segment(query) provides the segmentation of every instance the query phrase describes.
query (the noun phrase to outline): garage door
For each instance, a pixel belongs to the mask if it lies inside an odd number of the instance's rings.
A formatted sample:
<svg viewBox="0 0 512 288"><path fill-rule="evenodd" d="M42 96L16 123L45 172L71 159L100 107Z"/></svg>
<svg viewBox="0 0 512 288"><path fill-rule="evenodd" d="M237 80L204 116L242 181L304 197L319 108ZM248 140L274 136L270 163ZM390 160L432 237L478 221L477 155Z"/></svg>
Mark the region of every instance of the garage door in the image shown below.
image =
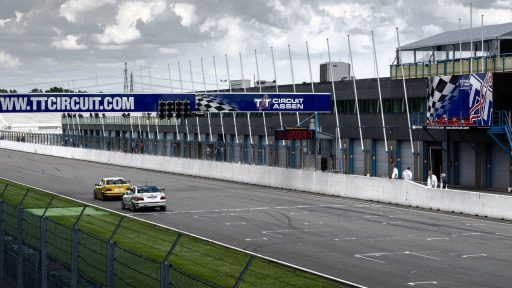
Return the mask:
<svg viewBox="0 0 512 288"><path fill-rule="evenodd" d="M360 175L364 175L364 153L361 148L361 141L358 139L354 139L353 144L353 170L354 168L353 174Z"/></svg>
<svg viewBox="0 0 512 288"><path fill-rule="evenodd" d="M473 186L475 185L475 152L471 146L468 143L462 142L459 145L459 181L460 185L464 185Z"/></svg>
<svg viewBox="0 0 512 288"><path fill-rule="evenodd" d="M417 176L417 171L415 171L414 160L414 155L412 154L411 145L410 141L402 141L400 147L401 170L400 173L409 167L410 167L414 178L416 174Z"/></svg>
<svg viewBox="0 0 512 288"><path fill-rule="evenodd" d="M388 172L388 157L386 151L385 143L383 140L379 140L375 142L376 148L376 176L379 177L390 177L390 176Z"/></svg>
<svg viewBox="0 0 512 288"><path fill-rule="evenodd" d="M492 187L499 189L507 189L510 183L509 180L510 175L509 170L509 158L507 154L497 145L492 145L492 157L491 161L492 177Z"/></svg>

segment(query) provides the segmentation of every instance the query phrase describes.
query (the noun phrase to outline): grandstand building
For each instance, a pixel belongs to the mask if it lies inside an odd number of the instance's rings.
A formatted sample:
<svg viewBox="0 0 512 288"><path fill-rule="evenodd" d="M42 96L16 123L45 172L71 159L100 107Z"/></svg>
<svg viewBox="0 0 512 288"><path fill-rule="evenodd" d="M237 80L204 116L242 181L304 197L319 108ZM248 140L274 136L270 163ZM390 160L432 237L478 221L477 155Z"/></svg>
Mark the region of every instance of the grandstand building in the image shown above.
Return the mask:
<svg viewBox="0 0 512 288"><path fill-rule="evenodd" d="M0 114L0 130L9 131L29 132L50 133L61 133L61 127L60 114L50 113L38 113L35 115L27 116L27 114L11 113L6 113L4 114Z"/></svg>
<svg viewBox="0 0 512 288"><path fill-rule="evenodd" d="M510 124L512 105L509 89L512 78L512 64L511 48L512 23L484 27L484 53L474 53L481 50L481 42L475 41L471 50L469 34L480 35L481 28L463 30L460 42L459 31L446 32L402 46L400 49L412 53L412 61L408 63L397 54L397 58L390 68L391 77L380 79L382 91L382 111L380 107L377 79L356 80L361 127L359 127L352 80L343 77L334 83L339 124L334 113L318 114L319 141L317 146L313 141L274 141L274 131L281 128L281 117L275 114L251 114L249 119L245 114L236 114L236 127L233 113L212 114L211 122L205 117L183 121L176 126L153 119L135 117L130 120L87 118L81 119L81 132L71 126L76 124L72 118L62 118L62 130L65 135L74 134L104 136L116 138L156 139L174 142L174 153L183 157L190 147L204 152L211 144L225 148L225 157L235 162L257 163L270 158L269 165L282 167L312 169L320 166L321 158L328 159L329 170L341 173L380 177L390 177L394 164L401 171L410 166L416 181L426 181L429 169L438 176L445 172L450 186L493 189L503 191L512 186L512 130ZM283 127L297 126L297 116L293 114L282 114ZM313 83L315 92L332 92L331 82ZM311 83L302 83L295 86L296 92L312 92ZM315 126L314 118L304 114L299 117L304 126ZM294 92L293 85L279 85L279 92ZM428 58L417 59L418 50L431 53ZM263 92L276 92L275 87L262 85ZM259 87L251 87L247 92L259 92ZM336 132L339 125L341 141L337 141ZM247 153L245 147L250 146L254 153ZM383 128L381 112L384 112L385 126ZM405 97L403 81L407 90L407 102ZM457 53L461 43L463 53ZM197 157L203 159L201 152Z"/></svg>

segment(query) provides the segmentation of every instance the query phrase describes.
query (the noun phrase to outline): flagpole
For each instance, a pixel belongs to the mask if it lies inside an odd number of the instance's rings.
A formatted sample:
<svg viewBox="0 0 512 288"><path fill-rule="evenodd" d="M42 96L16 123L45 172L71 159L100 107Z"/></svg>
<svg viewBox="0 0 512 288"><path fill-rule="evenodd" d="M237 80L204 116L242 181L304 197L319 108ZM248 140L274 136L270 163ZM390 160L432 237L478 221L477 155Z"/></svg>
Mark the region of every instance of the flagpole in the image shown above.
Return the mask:
<svg viewBox="0 0 512 288"><path fill-rule="evenodd" d="M385 150L387 154L388 152L388 148L385 121L383 109L382 97L381 86L379 75L378 64L376 49L376 47L374 37L374 31L371 31L372 44L373 48L374 63L376 76L377 80L379 97L380 110L381 110L382 125L384 138Z"/></svg>
<svg viewBox="0 0 512 288"><path fill-rule="evenodd" d="M311 65L310 58L309 48L308 41L306 41L306 46L307 54L308 64L310 80L312 93L315 93L314 85L313 80Z"/></svg>
<svg viewBox="0 0 512 288"><path fill-rule="evenodd" d="M245 86L244 63L243 65L242 58L242 52L238 52L238 56L240 59L240 68L242 79L242 85L244 88L244 93L247 93L247 89ZM251 116L251 112L247 112L247 124L249 124L249 137L252 138ZM238 145L238 134L236 138L236 142Z"/></svg>
<svg viewBox="0 0 512 288"><path fill-rule="evenodd" d="M258 51L254 50L255 59L258 82L258 84L260 95L262 92L261 81L260 77L258 60L257 56L257 52ZM267 127L266 122L265 111L262 111L263 120L265 137L266 142L267 146L269 144L268 140ZM251 137L251 144L253 144L252 141L252 134Z"/></svg>
<svg viewBox="0 0 512 288"><path fill-rule="evenodd" d="M275 83L276 93L279 93L279 89L278 84L276 71L275 64L275 60L274 56L273 47L269 47L271 48L271 54L272 58L273 68ZM279 116L281 129L283 129L283 125L282 116L281 112L279 112ZM284 144L284 139L283 142Z"/></svg>
<svg viewBox="0 0 512 288"><path fill-rule="evenodd" d="M461 24L462 19L460 17L459 20L459 59L460 65L459 63L460 76L462 76L463 72L463 68L462 51L462 22Z"/></svg>
<svg viewBox="0 0 512 288"><path fill-rule="evenodd" d="M291 46L289 43L288 45L289 58L291 73L292 78L292 82L293 90L294 94L296 94L296 88L294 75L293 64L291 52ZM299 114L300 113L296 112L297 120L297 124L299 127L300 123L300 119Z"/></svg>
<svg viewBox="0 0 512 288"><path fill-rule="evenodd" d="M331 53L330 52L329 38L327 38L327 44L329 61L331 80L332 89L334 101L334 106L336 122L336 135L339 148L340 150L342 146L340 130L339 123L339 118L337 106L336 92L334 83L334 79L332 71Z"/></svg>
<svg viewBox="0 0 512 288"><path fill-rule="evenodd" d="M232 93L231 79L230 75L229 64L227 54L225 54L225 60L227 72L228 82L229 88L229 92ZM222 111L220 116L221 120L222 129L223 137L223 141L225 144L225 136L223 122L223 115Z"/></svg>
<svg viewBox="0 0 512 288"><path fill-rule="evenodd" d="M202 73L203 87L204 93L207 94L206 84L205 79L204 66L203 62L203 58L201 56L201 69Z"/></svg>
<svg viewBox="0 0 512 288"><path fill-rule="evenodd" d="M350 67L352 74L353 84L356 109L358 121L359 131L362 151L364 151L364 143L363 139L361 123L359 107L358 102L358 96L356 82L355 71L353 63L353 60L351 48L350 35L347 35L348 44L350 60ZM334 75L331 72L331 74L332 79Z"/></svg>
<svg viewBox="0 0 512 288"><path fill-rule="evenodd" d="M414 154L414 147L413 143L412 130L410 117L409 110L407 92L405 79L404 68L403 64L401 60L401 52L399 34L399 30L397 27L396 30L398 48L400 62L402 77L403 87L404 91L404 95L406 110L408 122L409 133L411 146L412 154Z"/></svg>
<svg viewBox="0 0 512 288"><path fill-rule="evenodd" d="M189 60L189 66L191 79L192 85L192 93L193 91L195 96L195 90L193 77L193 73L192 69L191 60ZM201 140L200 131L198 118L196 113L197 133L198 131L198 140L199 142ZM186 118L187 130L187 138L189 142L190 140L190 138L188 132L188 118Z"/></svg>
<svg viewBox="0 0 512 288"><path fill-rule="evenodd" d="M204 94L205 98L207 93L205 78L204 66L203 62L203 58L201 56L201 68L203 84ZM211 136L211 126L210 117L209 111L206 111L206 112L208 116L208 120L209 132ZM198 127L198 131L199 129L199 124L197 116L196 118ZM196 104L196 110L197 108L197 103ZM197 110L196 113L198 112ZM197 99L195 100L197 101Z"/></svg>
<svg viewBox="0 0 512 288"><path fill-rule="evenodd" d="M215 56L211 57L213 58L214 72L215 78L216 90L218 94L220 91L219 89L218 78L216 64ZM211 115L209 111L208 114L208 118L210 129L210 142L213 142L213 137L211 127ZM223 127L222 125L222 129L223 131Z"/></svg>
<svg viewBox="0 0 512 288"><path fill-rule="evenodd" d="M315 172L317 169L317 161L318 141L318 112L315 112L315 136L314 157L314 162ZM310 57L308 40L307 42L306 40L306 48L308 64L311 89L312 93L314 93L315 92L312 73ZM335 156L336 160L338 153L338 149L336 149ZM335 166L337 164L337 159Z"/></svg>
<svg viewBox="0 0 512 288"><path fill-rule="evenodd" d="M481 72L484 73L484 16L482 13L481 18L481 24L482 28L481 35L482 33L481 46L482 50L481 61L482 63L481 68Z"/></svg>
<svg viewBox="0 0 512 288"><path fill-rule="evenodd" d="M470 46L471 50L470 63L470 74L474 73L473 72L473 29L472 31L473 25L472 8L472 2L468 3L470 4Z"/></svg>
<svg viewBox="0 0 512 288"><path fill-rule="evenodd" d="M179 74L180 90L183 94L184 92L182 77L180 62L179 60L178 62L178 70ZM176 135L176 140L180 140L179 137L178 123L178 119L179 118L175 117L175 121Z"/></svg>
<svg viewBox="0 0 512 288"><path fill-rule="evenodd" d="M171 93L173 93L172 81L171 74L170 65L168 62L168 72L169 76L170 86Z"/></svg>

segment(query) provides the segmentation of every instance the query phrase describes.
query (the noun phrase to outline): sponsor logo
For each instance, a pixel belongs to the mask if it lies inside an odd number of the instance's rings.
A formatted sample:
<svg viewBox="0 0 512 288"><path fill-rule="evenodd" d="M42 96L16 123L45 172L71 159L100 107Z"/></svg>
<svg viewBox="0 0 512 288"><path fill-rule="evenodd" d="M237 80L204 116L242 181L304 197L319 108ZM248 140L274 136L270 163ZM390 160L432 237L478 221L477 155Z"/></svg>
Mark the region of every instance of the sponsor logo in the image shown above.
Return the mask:
<svg viewBox="0 0 512 288"><path fill-rule="evenodd" d="M273 110L271 111L288 110L304 110L304 98L271 98L270 99L268 95L264 95L263 98L254 99L254 101L258 110L258 111Z"/></svg>
<svg viewBox="0 0 512 288"><path fill-rule="evenodd" d="M134 97L120 97L110 96L104 97L92 96L88 97L66 96L33 96L29 97L17 96L5 96L0 98L0 111L5 112L31 111L40 112L46 112L57 111L61 112L86 111L121 111L134 110L135 106L135 101Z"/></svg>

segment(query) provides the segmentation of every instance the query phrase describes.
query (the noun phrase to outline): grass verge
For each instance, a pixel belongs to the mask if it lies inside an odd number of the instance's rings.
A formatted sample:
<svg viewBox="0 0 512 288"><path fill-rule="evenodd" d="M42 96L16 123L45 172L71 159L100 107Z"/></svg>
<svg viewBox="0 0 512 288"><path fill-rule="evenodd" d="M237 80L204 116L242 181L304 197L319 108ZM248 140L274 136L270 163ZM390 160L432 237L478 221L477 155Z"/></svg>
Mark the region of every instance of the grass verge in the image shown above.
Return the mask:
<svg viewBox="0 0 512 288"><path fill-rule="evenodd" d="M25 208L24 227L25 242L37 250L39 246L38 240L39 218L45 210L48 221L48 255L68 266L71 261L71 228L76 225L79 230L79 271L83 277L106 286L106 269L107 241L112 240L115 244L115 269L117 286L148 287L159 287L160 279L160 264L165 258L174 242L180 237L168 259L170 266L170 282L176 287L233 287L252 255L232 249L176 231L94 207L40 190L6 180L0 179L1 200L6 204L13 207L21 207ZM245 274L239 287L352 287L345 284L307 272L289 267L257 256ZM15 233L15 210L4 207L4 226L7 233Z"/></svg>

